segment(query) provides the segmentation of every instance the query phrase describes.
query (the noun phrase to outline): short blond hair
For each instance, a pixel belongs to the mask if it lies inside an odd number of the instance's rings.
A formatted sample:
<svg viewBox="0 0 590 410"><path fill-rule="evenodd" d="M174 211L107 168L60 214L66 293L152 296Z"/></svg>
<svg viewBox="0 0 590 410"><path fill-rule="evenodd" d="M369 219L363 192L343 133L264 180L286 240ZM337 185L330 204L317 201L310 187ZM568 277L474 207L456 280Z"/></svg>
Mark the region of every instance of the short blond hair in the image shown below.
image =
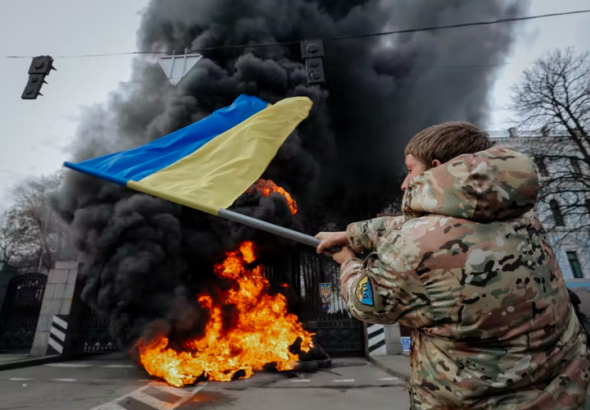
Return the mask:
<svg viewBox="0 0 590 410"><path fill-rule="evenodd" d="M429 127L415 135L406 146L405 155L412 155L417 159L425 164L430 169L434 160L438 160L442 163L445 163L460 155L474 153L491 148L494 144L490 139L489 135L474 125L466 122L450 122Z"/></svg>

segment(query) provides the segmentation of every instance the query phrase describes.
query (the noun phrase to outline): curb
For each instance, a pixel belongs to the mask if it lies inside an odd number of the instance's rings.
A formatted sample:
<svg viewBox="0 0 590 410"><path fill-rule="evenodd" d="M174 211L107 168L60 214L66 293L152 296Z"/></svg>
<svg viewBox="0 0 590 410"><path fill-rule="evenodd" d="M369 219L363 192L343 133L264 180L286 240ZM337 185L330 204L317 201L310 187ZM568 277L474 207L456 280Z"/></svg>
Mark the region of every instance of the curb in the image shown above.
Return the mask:
<svg viewBox="0 0 590 410"><path fill-rule="evenodd" d="M20 360L12 362L2 363L0 365L0 371L17 369L22 368L40 365L46 364L63 361L62 357L59 355L52 356L47 356L43 357L24 360Z"/></svg>
<svg viewBox="0 0 590 410"><path fill-rule="evenodd" d="M409 384L410 380L410 374L405 373L394 370L391 368L387 366L377 359L371 356L368 356L368 360L381 370L391 375L399 378L405 382L405 383Z"/></svg>

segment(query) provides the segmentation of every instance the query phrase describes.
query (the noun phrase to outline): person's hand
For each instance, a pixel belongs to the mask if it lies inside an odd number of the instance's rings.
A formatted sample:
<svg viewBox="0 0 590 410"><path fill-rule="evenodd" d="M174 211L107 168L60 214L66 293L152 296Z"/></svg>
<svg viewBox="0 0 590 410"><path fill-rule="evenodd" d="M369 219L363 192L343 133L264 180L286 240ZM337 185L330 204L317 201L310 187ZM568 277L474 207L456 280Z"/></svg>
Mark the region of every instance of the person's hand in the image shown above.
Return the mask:
<svg viewBox="0 0 590 410"><path fill-rule="evenodd" d="M342 247L348 243L348 240L346 232L322 232L314 236L321 241L317 249L317 253L321 254L333 247Z"/></svg>
<svg viewBox="0 0 590 410"><path fill-rule="evenodd" d="M351 259L356 258L357 256L352 250L349 246L344 246L340 252L336 253L332 256L333 260L340 265L344 264L346 262Z"/></svg>

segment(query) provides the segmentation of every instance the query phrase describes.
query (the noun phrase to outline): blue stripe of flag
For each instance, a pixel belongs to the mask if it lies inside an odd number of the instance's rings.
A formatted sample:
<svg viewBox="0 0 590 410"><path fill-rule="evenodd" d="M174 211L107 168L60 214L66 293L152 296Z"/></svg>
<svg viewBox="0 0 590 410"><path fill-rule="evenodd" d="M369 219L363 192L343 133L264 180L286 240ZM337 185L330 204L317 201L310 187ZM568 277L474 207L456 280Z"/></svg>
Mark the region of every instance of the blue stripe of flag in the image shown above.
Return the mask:
<svg viewBox="0 0 590 410"><path fill-rule="evenodd" d="M216 137L235 127L247 119L268 107L268 103L256 97L240 95L231 106L215 111L208 117L166 136L134 149L107 155L75 164L67 162L63 165L77 171L125 186L128 180L138 181L171 165L194 152Z"/></svg>

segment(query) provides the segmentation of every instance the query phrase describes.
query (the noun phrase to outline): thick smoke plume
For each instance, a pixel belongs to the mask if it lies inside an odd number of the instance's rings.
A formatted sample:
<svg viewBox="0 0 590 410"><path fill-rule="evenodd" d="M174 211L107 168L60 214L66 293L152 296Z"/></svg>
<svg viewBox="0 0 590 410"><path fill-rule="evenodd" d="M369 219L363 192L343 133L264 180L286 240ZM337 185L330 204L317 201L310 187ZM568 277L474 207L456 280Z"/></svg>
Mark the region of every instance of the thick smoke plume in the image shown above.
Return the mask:
<svg viewBox="0 0 590 410"><path fill-rule="evenodd" d="M263 176L290 190L300 207L296 220L280 195L265 198L255 193L243 195L234 206L238 211L288 227L313 230L318 213L340 222L370 217L395 197L403 164L403 148L413 134L428 125L453 120L466 120L484 127L488 109L488 93L498 66L509 50L513 34L512 25L500 24L470 28L424 32L393 36L324 42L327 87L308 86L298 45L208 51L189 78L177 90L170 85L155 60L147 56L135 60L133 78L110 96L108 103L87 110L77 132L71 160L81 160L141 145L195 122L228 105L243 92L272 102L294 95L308 95L316 104L310 117L291 135ZM272 248L268 235L160 200L70 172L58 202L58 209L73 228L88 282L82 296L89 304L110 317L112 330L122 346L130 346L153 322L163 323L172 340L180 340L201 332L208 313L194 301L198 290L216 283L211 266L244 239L252 239L263 248ZM525 1L452 0L153 0L145 11L138 35L138 49L171 52L241 44L271 43L504 18L522 14Z"/></svg>

